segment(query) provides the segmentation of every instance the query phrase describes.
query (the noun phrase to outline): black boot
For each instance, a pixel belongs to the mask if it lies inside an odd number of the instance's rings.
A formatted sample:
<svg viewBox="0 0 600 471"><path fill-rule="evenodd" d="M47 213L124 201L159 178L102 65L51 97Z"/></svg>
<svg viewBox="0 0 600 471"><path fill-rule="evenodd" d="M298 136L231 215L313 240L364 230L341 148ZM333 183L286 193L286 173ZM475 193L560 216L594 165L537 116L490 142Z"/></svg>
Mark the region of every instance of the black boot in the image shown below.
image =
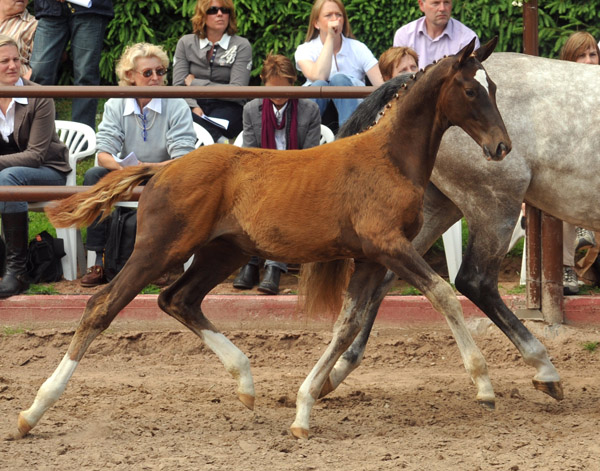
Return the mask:
<svg viewBox="0 0 600 471"><path fill-rule="evenodd" d="M29 288L29 284L26 267L28 248L28 212L22 212L20 213L2 213L2 227L5 241L6 257L6 268L5 273L0 282L0 298L4 298L19 294L25 291Z"/></svg>
<svg viewBox="0 0 600 471"><path fill-rule="evenodd" d="M259 269L257 265L247 264L242 267L239 273L235 279L233 283L233 287L237 289L251 289L258 283L259 279Z"/></svg>
<svg viewBox="0 0 600 471"><path fill-rule="evenodd" d="M265 273L262 280L257 289L261 292L268 294L274 295L279 292L279 288L280 276L282 271L277 267L268 265L266 268Z"/></svg>

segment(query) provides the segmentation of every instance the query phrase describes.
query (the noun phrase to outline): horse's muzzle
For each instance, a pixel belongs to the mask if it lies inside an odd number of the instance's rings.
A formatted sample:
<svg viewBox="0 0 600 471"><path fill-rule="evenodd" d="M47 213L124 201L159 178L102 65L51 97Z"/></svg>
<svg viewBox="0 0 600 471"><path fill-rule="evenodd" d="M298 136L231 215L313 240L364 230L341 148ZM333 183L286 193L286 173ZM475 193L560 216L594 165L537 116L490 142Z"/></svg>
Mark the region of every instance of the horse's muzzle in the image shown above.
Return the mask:
<svg viewBox="0 0 600 471"><path fill-rule="evenodd" d="M488 146L483 146L484 153L488 161L489 160L499 161L505 158L507 154L511 151L511 146L504 143L505 142L500 142L495 150L493 154Z"/></svg>

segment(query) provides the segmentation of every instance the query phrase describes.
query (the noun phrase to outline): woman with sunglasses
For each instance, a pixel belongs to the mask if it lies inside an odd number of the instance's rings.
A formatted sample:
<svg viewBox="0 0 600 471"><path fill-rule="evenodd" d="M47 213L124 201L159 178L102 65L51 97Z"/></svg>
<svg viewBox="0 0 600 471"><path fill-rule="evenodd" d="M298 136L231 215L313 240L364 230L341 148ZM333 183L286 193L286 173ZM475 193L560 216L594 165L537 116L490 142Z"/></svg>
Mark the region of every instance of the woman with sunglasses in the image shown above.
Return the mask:
<svg viewBox="0 0 600 471"><path fill-rule="evenodd" d="M22 77L22 56L16 41L7 35L0 34L0 86L14 87L14 95L0 98L0 186L29 185L66 185L66 176L71 170L68 161L68 149L60 140L55 131L55 110L53 100L49 98L21 97L19 90L36 85ZM0 250L0 267L0 299L22 293L30 287L26 267L28 248L28 202L16 201L0 201L0 208L4 250Z"/></svg>
<svg viewBox="0 0 600 471"><path fill-rule="evenodd" d="M368 77L372 85L378 86L383 83L377 60L365 44L355 39L352 33L345 8L341 0L315 0L312 8L305 42L298 47L295 53L296 65L308 81L303 85L322 86L365 86L365 77ZM332 99L338 114L338 122L340 126L345 122L360 103L360 99ZM315 99L323 116L330 99Z"/></svg>
<svg viewBox="0 0 600 471"><path fill-rule="evenodd" d="M111 171L117 171L123 168L117 157L124 158L133 153L138 164L162 166L170 163L175 159L188 153L195 149L196 136L188 107L183 99L146 98L111 98L105 103L104 112L97 134L97 156L99 166L89 169L84 175L84 185L93 185ZM126 48L115 69L121 86L164 86L169 60L162 47L146 43L138 43ZM103 266L103 256L107 238L109 219L100 222L96 221L87 229L87 249L96 252L96 261L80 281L82 286L91 287L106 283Z"/></svg>
<svg viewBox="0 0 600 471"><path fill-rule="evenodd" d="M178 42L174 58L173 85L202 86L225 85L240 86L248 86L252 67L252 48L248 40L236 34L237 28L235 10L232 0L198 0L192 20L193 34L184 35ZM207 99L186 99L195 121L209 131L215 142L224 142L228 139L233 140L243 129L242 118L244 99ZM227 127L222 127L206 118L218 118Z"/></svg>

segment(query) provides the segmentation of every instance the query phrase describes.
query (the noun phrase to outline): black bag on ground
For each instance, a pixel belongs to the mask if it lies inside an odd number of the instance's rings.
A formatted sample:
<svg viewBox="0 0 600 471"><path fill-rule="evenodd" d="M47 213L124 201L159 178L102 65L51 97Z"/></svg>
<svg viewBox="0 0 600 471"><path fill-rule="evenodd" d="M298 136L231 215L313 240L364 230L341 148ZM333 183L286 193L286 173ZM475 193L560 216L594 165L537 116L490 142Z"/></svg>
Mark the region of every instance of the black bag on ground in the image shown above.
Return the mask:
<svg viewBox="0 0 600 471"><path fill-rule="evenodd" d="M104 273L107 281L111 281L123 267L132 253L135 241L137 224L137 213L136 209L123 207L117 207L110 216L109 232L105 249L104 260Z"/></svg>
<svg viewBox="0 0 600 471"><path fill-rule="evenodd" d="M28 276L31 283L38 283L53 282L61 280L63 276L61 258L65 255L63 239L55 238L50 235L46 230L37 235L29 244L26 267Z"/></svg>

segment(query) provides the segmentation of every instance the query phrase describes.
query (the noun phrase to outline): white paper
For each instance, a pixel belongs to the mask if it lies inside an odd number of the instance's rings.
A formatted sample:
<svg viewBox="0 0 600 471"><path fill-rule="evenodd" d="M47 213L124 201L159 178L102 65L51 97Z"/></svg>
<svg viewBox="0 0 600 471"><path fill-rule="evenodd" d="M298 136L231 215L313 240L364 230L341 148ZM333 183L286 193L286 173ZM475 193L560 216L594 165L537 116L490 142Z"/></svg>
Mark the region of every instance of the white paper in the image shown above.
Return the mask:
<svg viewBox="0 0 600 471"><path fill-rule="evenodd" d="M68 0L68 3L70 3L78 5L86 8L90 8L92 4L92 0Z"/></svg>
<svg viewBox="0 0 600 471"><path fill-rule="evenodd" d="M134 152L129 153L126 157L122 159L118 157L114 156L115 161L123 167L134 166L139 164L137 157Z"/></svg>
<svg viewBox="0 0 600 471"><path fill-rule="evenodd" d="M203 119L223 129L228 129L229 121L225 119L213 117L210 117L204 114L200 117Z"/></svg>

